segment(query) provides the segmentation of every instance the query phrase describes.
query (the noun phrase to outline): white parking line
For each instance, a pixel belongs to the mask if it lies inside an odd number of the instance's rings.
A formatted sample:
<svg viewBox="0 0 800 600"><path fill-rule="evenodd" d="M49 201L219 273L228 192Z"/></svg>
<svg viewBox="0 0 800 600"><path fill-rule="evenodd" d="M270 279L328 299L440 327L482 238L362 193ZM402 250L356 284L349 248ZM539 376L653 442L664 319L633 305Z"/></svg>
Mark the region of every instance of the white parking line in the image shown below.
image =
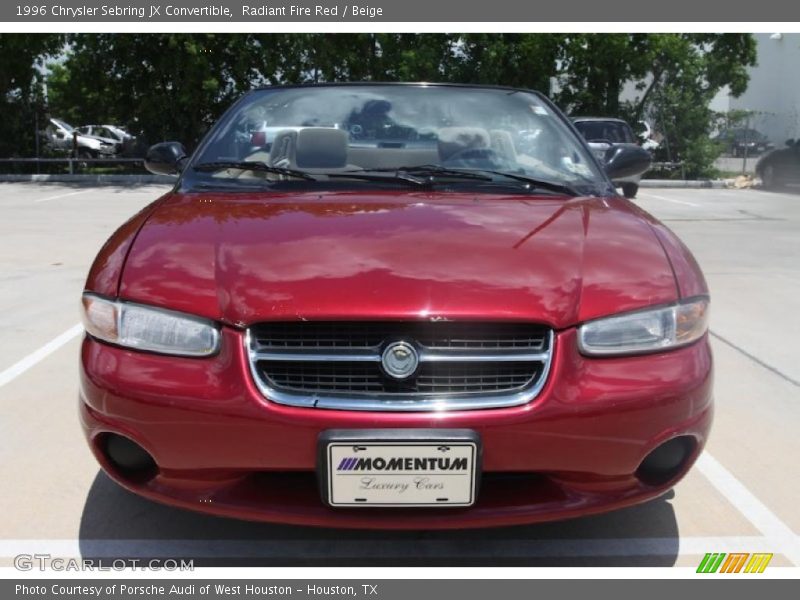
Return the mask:
<svg viewBox="0 0 800 600"><path fill-rule="evenodd" d="M775 551L784 555L796 566L800 566L800 538L777 516L728 470L712 456L708 452L704 452L697 461L697 467L717 490L749 521L770 540L775 544Z"/></svg>
<svg viewBox="0 0 800 600"><path fill-rule="evenodd" d="M72 327L43 346L11 366L0 373L0 387L2 387L43 360L77 336L84 330L81 324L77 324Z"/></svg>
<svg viewBox="0 0 800 600"><path fill-rule="evenodd" d="M482 539L480 543L464 543L443 539L395 539L390 534L384 539L300 539L296 540L238 539L34 539L0 540L0 557L11 557L21 554L47 554L60 557L124 558L173 558L177 556L195 558L242 558L317 559L329 558L332 553L338 558L415 558L421 556L451 558L529 558L679 556L703 555L709 552L776 552L769 538L758 536L677 537L638 538Z"/></svg>
<svg viewBox="0 0 800 600"><path fill-rule="evenodd" d="M648 191L649 192L640 192L640 196L645 196L645 197L684 205L698 207L701 205L694 203L690 202L666 197L654 194Z"/></svg>
<svg viewBox="0 0 800 600"><path fill-rule="evenodd" d="M58 199L86 193L91 190L82 190L78 191L56 195L43 198L34 199L34 203L46 202L47 201L54 200Z"/></svg>

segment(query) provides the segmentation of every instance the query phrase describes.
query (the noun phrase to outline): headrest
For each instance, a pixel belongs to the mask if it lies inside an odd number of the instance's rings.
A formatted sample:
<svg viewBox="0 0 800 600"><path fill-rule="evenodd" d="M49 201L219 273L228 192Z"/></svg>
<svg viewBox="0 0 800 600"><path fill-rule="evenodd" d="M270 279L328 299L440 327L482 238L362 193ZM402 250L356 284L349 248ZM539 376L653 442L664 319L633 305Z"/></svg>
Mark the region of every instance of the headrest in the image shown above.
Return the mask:
<svg viewBox="0 0 800 600"><path fill-rule="evenodd" d="M499 154L505 158L516 163L517 155L513 140L511 133L505 130L490 130L491 143L491 147Z"/></svg>
<svg viewBox="0 0 800 600"><path fill-rule="evenodd" d="M317 169L332 168L341 168L347 165L348 142L349 138L347 132L341 129L327 128L303 128L297 132L295 155L295 161L298 168L313 168Z"/></svg>

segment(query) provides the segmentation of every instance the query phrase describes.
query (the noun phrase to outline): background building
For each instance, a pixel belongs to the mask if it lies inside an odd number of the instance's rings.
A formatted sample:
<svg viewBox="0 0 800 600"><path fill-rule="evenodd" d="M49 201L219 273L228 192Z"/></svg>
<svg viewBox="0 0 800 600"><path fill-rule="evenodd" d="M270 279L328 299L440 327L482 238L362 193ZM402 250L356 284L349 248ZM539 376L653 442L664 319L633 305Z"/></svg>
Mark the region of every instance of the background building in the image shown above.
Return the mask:
<svg viewBox="0 0 800 600"><path fill-rule="evenodd" d="M711 107L714 111L744 110L753 112L750 122L750 126L765 134L777 147L781 147L788 138L800 138L800 50L800 34L796 33L754 34L757 41L758 65L749 69L750 81L746 92L738 98L731 97L727 89L723 89L712 102Z"/></svg>

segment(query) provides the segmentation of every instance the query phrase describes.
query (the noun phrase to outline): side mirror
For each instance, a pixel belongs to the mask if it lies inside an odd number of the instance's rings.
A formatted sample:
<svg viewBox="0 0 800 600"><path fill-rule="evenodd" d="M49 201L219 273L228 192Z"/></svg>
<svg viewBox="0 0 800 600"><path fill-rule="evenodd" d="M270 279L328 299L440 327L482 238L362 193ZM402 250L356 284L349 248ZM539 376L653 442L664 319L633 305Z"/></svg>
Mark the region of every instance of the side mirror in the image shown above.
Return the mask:
<svg viewBox="0 0 800 600"><path fill-rule="evenodd" d="M146 153L144 164L146 169L154 174L161 175L179 175L185 164L187 158L187 154L183 145L178 142L164 142L151 146Z"/></svg>
<svg viewBox="0 0 800 600"><path fill-rule="evenodd" d="M610 179L615 180L639 174L644 172L650 167L652 160L650 153L642 148L637 146L619 146L612 147L606 155L604 168Z"/></svg>
<svg viewBox="0 0 800 600"><path fill-rule="evenodd" d="M788 139L787 141L786 139L785 145L790 148L795 146L796 145L796 141L793 139Z"/></svg>

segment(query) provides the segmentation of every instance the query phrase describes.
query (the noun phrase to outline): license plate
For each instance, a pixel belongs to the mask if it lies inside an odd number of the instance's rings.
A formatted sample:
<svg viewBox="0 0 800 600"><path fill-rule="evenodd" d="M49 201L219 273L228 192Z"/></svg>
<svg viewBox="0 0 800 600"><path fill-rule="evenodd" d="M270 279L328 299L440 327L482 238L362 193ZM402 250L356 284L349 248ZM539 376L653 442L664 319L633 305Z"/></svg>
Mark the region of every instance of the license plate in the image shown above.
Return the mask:
<svg viewBox="0 0 800 600"><path fill-rule="evenodd" d="M364 439L363 434L352 439L328 440L324 445L323 472L327 502L332 506L378 506L382 507L439 506L469 506L475 501L479 454L478 439L465 439L457 435L446 435L436 439L395 439L404 434L405 430L392 430L402 432L396 435L384 434L388 439ZM476 437L472 431L468 438Z"/></svg>

